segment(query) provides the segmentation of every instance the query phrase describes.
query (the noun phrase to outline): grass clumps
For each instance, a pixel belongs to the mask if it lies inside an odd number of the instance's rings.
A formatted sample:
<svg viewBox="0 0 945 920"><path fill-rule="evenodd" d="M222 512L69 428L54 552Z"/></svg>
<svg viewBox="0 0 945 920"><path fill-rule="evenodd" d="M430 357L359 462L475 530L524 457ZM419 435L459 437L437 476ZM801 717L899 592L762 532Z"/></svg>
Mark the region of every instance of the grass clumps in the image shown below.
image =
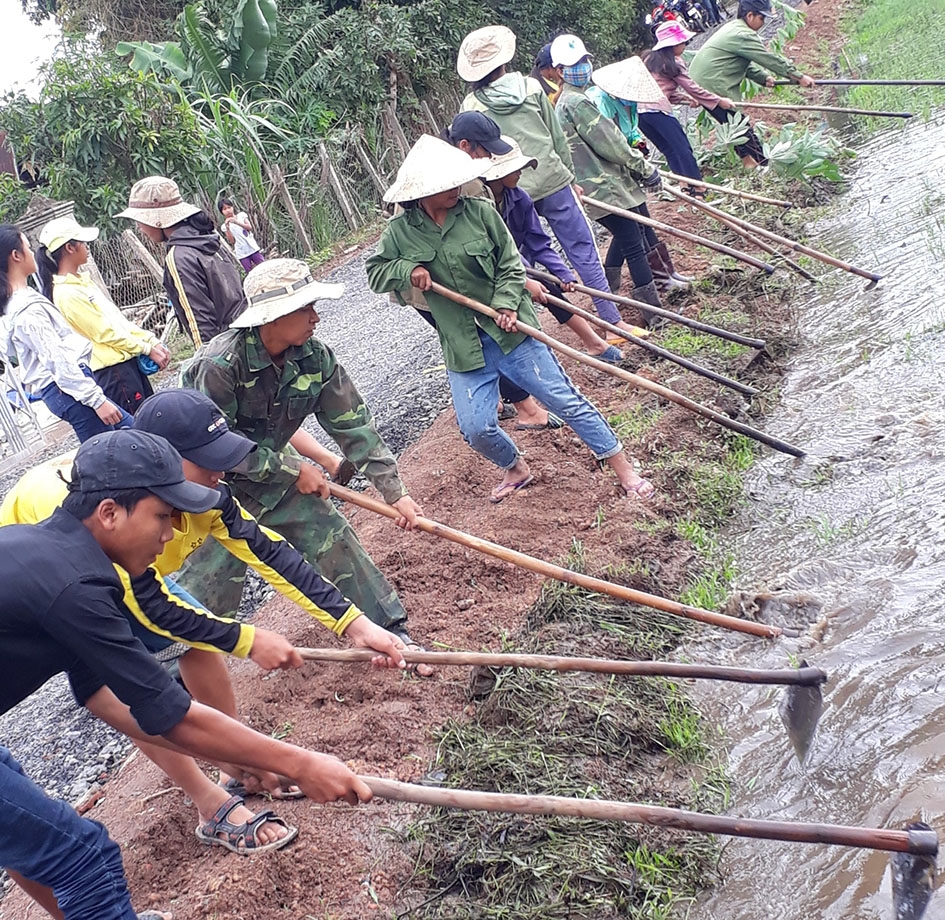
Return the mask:
<svg viewBox="0 0 945 920"><path fill-rule="evenodd" d="M439 733L435 772L448 787L630 801L679 807L721 808L729 792L716 767L704 769L714 780L708 787L689 778L707 756L706 732L701 719L681 687L666 679L505 669L491 676L494 685L471 719L447 724ZM719 848L713 838L618 822L438 810L427 813L407 833L417 847L415 884L429 896L405 915L415 918L476 918L481 920L630 917L645 920L666 917L713 879ZM689 626L687 622L563 585L548 584L515 644L523 651L615 657L659 658L676 645ZM568 566L581 564L578 545Z"/></svg>

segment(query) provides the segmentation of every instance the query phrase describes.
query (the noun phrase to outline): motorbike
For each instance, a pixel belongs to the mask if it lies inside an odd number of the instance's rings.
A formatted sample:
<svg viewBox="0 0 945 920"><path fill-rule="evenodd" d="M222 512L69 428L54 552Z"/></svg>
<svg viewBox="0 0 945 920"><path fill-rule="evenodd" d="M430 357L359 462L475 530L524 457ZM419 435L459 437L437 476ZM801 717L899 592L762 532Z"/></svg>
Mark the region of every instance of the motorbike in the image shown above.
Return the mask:
<svg viewBox="0 0 945 920"><path fill-rule="evenodd" d="M698 32L705 32L710 25L710 17L700 0L660 0L646 17L645 21L655 33L656 28L664 22L675 20L691 31Z"/></svg>

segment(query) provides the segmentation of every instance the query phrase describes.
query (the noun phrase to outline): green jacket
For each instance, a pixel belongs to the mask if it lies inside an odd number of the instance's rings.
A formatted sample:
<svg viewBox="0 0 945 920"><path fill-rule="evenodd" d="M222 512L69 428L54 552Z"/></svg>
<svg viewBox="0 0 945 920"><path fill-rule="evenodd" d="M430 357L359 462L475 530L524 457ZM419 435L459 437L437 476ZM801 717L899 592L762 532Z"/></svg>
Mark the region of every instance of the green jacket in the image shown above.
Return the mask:
<svg viewBox="0 0 945 920"><path fill-rule="evenodd" d="M288 349L282 369L273 363L255 328L224 331L199 349L181 371L181 386L196 388L210 397L224 415L230 427L250 438L258 445L239 472L228 474L227 479L237 496L248 495L266 509L272 510L295 484L303 459L288 442L312 412L322 427L336 442L346 457L367 476L389 504L408 494L400 479L395 460L376 429L371 412L330 348L316 339Z"/></svg>
<svg viewBox="0 0 945 920"><path fill-rule="evenodd" d="M745 78L764 86L770 73L798 82L802 74L789 59L768 50L760 36L740 18L723 24L696 53L689 67L689 74L693 81L711 92L737 100L742 99L740 85Z"/></svg>
<svg viewBox="0 0 945 920"><path fill-rule="evenodd" d="M622 208L632 208L644 202L647 196L640 184L653 170L638 148L631 147L626 137L612 120L603 116L595 104L581 89L565 83L557 103L557 112L571 148L577 181L588 196ZM591 218L596 219L608 213L590 205L584 205Z"/></svg>
<svg viewBox="0 0 945 920"><path fill-rule="evenodd" d="M438 226L418 205L391 219L380 238L376 251L366 262L368 281L372 290L379 294L409 287L411 271L418 266L426 267L434 281L494 308L516 311L520 321L538 328L539 324L530 296L524 288L525 276L520 255L508 230L494 206L485 200L462 198L448 213L443 227ZM506 333L493 320L428 290L424 295L430 312L435 320L447 369L458 372L468 372L485 366L477 328L481 328L507 355L525 339L524 333Z"/></svg>
<svg viewBox="0 0 945 920"><path fill-rule="evenodd" d="M498 124L503 134L511 136L518 142L524 154L537 159L539 165L533 170L524 170L519 184L536 202L574 183L574 169L567 141L556 116L555 110L538 81L518 73L508 73L487 86L467 95L462 104L462 111L477 111L485 113Z"/></svg>

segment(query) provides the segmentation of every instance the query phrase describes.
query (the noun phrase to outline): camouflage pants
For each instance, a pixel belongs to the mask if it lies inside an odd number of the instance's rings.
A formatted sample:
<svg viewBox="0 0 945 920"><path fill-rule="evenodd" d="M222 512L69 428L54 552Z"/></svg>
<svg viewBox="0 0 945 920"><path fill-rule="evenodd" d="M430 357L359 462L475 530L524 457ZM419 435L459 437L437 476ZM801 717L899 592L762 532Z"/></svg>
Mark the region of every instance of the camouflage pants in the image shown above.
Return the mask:
<svg viewBox="0 0 945 920"><path fill-rule="evenodd" d="M393 588L368 555L344 516L329 502L316 495L301 495L293 486L273 510L265 510L255 500L235 489L234 494L246 510L253 514L259 522L284 537L326 578L330 581L373 622L385 628L405 623L407 614ZM247 566L215 540L210 539L187 559L176 580L209 610L220 616L235 617L239 608Z"/></svg>

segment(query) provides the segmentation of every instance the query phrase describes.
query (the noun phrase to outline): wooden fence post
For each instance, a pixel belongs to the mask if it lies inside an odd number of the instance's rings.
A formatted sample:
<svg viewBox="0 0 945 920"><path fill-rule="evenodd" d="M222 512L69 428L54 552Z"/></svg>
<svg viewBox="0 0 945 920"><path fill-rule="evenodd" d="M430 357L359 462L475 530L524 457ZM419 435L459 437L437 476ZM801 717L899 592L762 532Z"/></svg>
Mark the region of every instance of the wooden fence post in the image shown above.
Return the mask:
<svg viewBox="0 0 945 920"><path fill-rule="evenodd" d="M280 168L276 165L271 166L265 164L270 179L283 201L292 220L299 238L305 248L307 254L314 251L311 241L295 205L290 195Z"/></svg>
<svg viewBox="0 0 945 920"><path fill-rule="evenodd" d="M378 191L382 195L386 191L387 185L380 175L371 160L369 153L362 144L361 138L357 134L354 138L354 147L356 155Z"/></svg>
<svg viewBox="0 0 945 920"><path fill-rule="evenodd" d="M350 229L355 230L359 229L360 222L349 200L335 170L324 142L319 141L318 147L321 157L323 170L340 205Z"/></svg>

